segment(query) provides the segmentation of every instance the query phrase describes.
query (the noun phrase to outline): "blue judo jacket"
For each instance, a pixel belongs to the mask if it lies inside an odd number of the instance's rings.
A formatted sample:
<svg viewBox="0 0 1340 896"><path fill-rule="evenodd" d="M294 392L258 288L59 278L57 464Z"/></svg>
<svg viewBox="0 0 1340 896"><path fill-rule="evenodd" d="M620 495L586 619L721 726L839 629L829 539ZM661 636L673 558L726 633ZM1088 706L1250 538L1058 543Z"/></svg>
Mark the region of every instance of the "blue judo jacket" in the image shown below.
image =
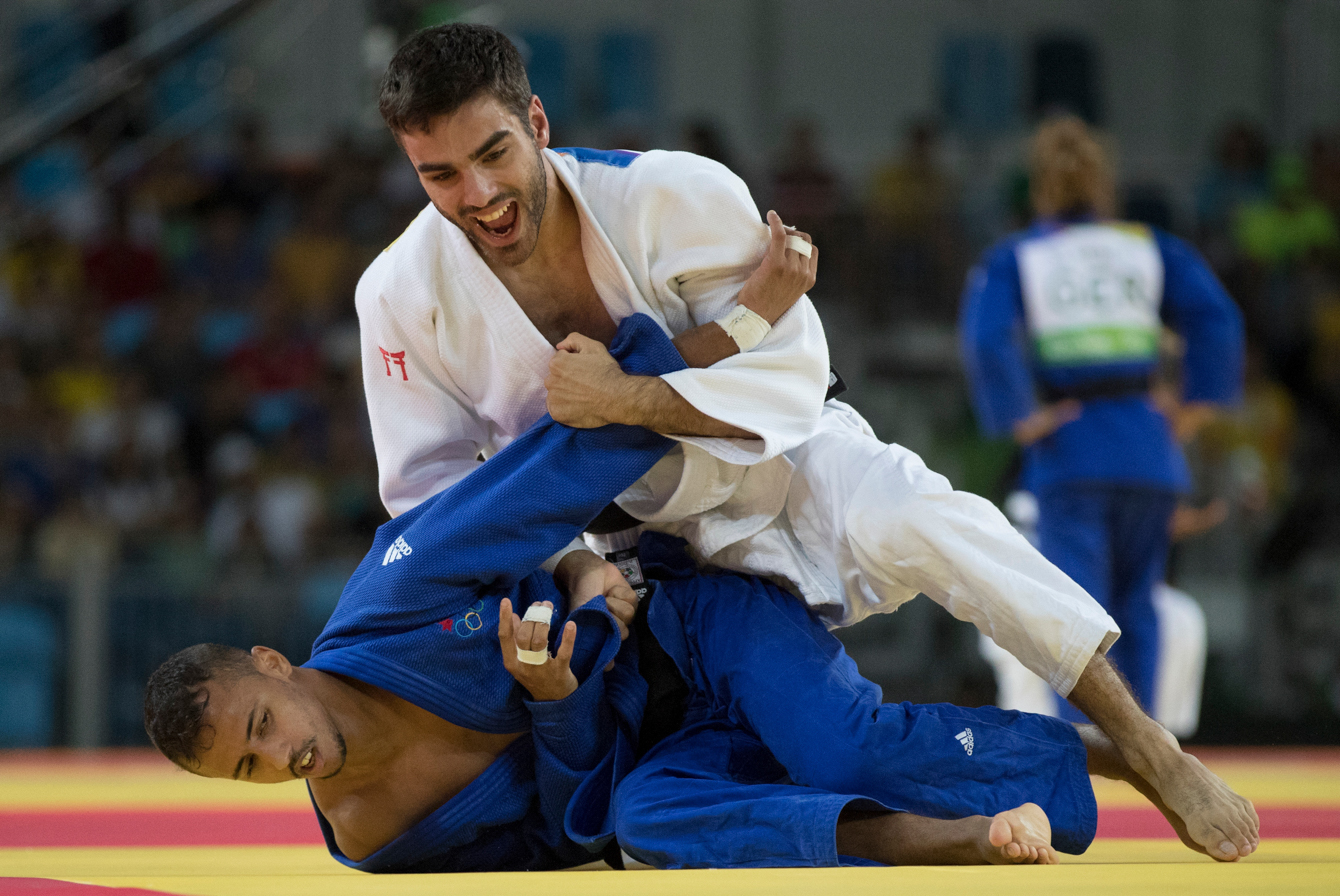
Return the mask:
<svg viewBox="0 0 1340 896"><path fill-rule="evenodd" d="M531 732L515 741L472 783L423 821L359 863L340 854L327 819L317 815L331 855L348 866L371 872L417 872L555 868L588 862L612 836L608 802L615 784L632 766L646 693L631 643L623 650L614 621L600 597L570 614L550 575L536 567L580 533L586 524L664 455L673 441L642 428L612 425L589 431L560 425L547 416L459 483L380 527L372 548L349 581L306 666L376 685L459 726L489 733ZM581 686L562 701L534 702L504 668L496 630L501 599L505 598L521 613L532 603L549 600L560 610L551 631L551 649L567 617L579 622L572 667ZM669 339L649 317L636 314L621 321L610 351L628 374L658 375L687 367ZM600 672L613 659L613 672Z"/></svg>
<svg viewBox="0 0 1340 896"><path fill-rule="evenodd" d="M1083 231L1106 232L1137 247L1145 241L1149 259L1148 299L1155 303L1153 324L1165 324L1185 339L1184 401L1231 404L1240 398L1244 357L1242 314L1199 255L1186 242L1153 227L1086 220L1046 220L997 244L969 275L960 314L960 345L978 422L989 436L1005 436L1037 407L1039 392L1080 390L1102 382L1148 380L1157 361L1156 344L1104 343L1102 328L1081 335L1099 348L1086 357L1082 342L1036 338L1036 322L1029 319L1022 270L1034 250ZM1025 449L1024 487L1035 490L1077 481L1139 485L1180 492L1190 484L1186 463L1164 417L1140 389L1085 401L1081 417ZM1123 272L1074 256L1068 299L1121 300Z"/></svg>

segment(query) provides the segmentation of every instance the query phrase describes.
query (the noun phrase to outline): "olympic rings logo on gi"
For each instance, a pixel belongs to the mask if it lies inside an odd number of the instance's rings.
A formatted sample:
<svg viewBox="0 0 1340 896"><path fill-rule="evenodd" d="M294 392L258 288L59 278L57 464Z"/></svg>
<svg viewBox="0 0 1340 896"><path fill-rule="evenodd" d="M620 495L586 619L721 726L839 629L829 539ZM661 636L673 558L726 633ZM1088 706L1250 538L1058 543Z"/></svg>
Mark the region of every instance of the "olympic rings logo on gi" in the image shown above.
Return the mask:
<svg viewBox="0 0 1340 896"><path fill-rule="evenodd" d="M455 617L451 617L441 620L438 624L443 632L452 632L461 638L468 638L483 627L484 621L480 612L485 607L482 600L476 603L473 608Z"/></svg>

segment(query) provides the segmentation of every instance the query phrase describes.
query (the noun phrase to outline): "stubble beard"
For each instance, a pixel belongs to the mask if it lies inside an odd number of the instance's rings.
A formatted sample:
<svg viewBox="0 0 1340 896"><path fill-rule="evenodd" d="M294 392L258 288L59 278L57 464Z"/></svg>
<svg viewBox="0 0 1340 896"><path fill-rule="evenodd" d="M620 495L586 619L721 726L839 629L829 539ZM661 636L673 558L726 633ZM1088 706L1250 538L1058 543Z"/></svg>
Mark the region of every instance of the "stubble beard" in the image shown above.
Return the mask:
<svg viewBox="0 0 1340 896"><path fill-rule="evenodd" d="M439 212L459 227L489 267L514 267L528 260L538 244L541 223L547 206L547 177L542 152L535 148L535 166L522 191L511 196L499 197L515 199L518 205L518 227L525 226L518 239L509 246L498 248L489 245L478 238L473 220L469 215L461 215L466 224L439 208Z"/></svg>

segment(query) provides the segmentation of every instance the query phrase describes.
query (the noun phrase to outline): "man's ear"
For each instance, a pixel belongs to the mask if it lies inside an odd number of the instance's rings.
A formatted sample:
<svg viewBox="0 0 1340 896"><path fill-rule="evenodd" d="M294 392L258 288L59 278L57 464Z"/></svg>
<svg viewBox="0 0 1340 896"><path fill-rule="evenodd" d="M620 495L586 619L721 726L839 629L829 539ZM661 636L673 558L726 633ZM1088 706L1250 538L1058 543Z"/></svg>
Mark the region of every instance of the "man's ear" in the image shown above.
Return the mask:
<svg viewBox="0 0 1340 896"><path fill-rule="evenodd" d="M292 671L292 666L288 659L281 653L274 649L262 646L254 646L250 652L253 661L260 672L269 676L279 678L288 678Z"/></svg>
<svg viewBox="0 0 1340 896"><path fill-rule="evenodd" d="M547 147L551 137L548 119L539 96L532 95L528 115L529 121L534 137L537 149L543 149Z"/></svg>

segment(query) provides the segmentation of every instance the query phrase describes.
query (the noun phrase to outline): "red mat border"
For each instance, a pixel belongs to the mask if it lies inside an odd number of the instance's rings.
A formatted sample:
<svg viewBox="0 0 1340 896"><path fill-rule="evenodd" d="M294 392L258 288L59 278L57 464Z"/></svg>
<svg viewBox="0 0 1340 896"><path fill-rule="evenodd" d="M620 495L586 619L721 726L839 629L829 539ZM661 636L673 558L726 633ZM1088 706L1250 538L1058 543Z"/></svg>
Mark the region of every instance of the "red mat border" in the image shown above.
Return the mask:
<svg viewBox="0 0 1340 896"><path fill-rule="evenodd" d="M253 846L272 845L324 845L324 841L312 810L207 809L203 810L115 810L0 812L0 847L24 848L65 847ZM1318 807L1258 807L1264 839L1340 839L1340 808ZM1099 811L1097 837L1108 839L1175 838L1175 834L1164 818L1153 808L1106 808Z"/></svg>

